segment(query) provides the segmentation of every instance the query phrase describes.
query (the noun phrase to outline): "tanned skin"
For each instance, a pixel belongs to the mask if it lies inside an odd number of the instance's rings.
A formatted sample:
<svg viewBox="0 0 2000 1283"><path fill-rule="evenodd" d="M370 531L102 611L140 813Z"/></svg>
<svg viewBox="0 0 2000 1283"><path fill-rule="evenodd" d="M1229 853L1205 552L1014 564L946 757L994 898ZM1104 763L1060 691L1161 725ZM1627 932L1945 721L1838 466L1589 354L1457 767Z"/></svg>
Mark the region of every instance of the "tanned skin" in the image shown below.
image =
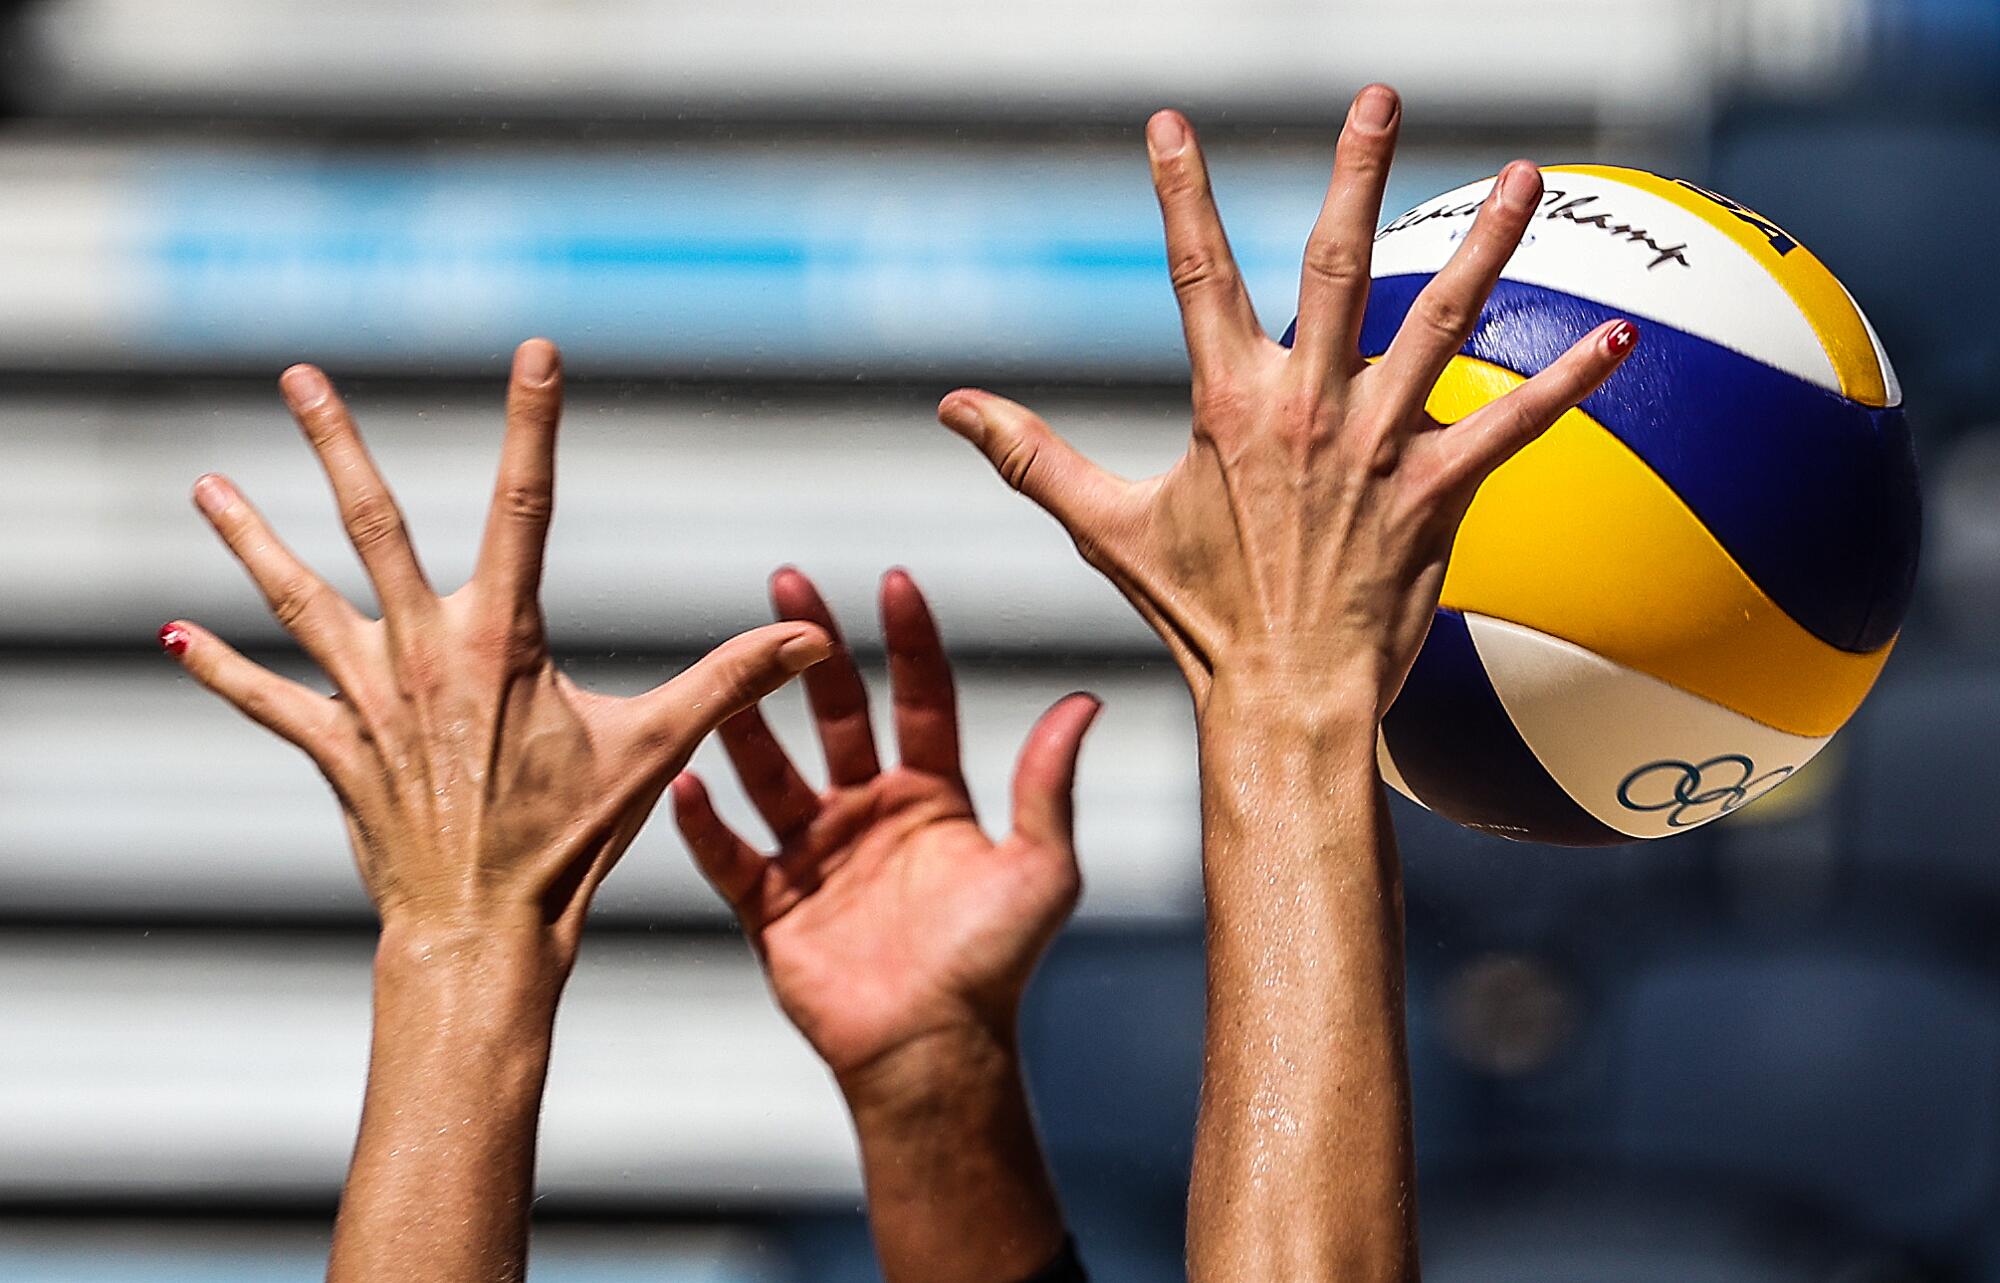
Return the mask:
<svg viewBox="0 0 2000 1283"><path fill-rule="evenodd" d="M1373 238L1401 109L1392 90L1372 85L1356 98L1341 136L1330 186L1304 254L1296 345L1287 350L1263 334L1231 255L1191 126L1173 111L1150 120L1146 137L1192 366L1193 426L1187 453L1165 474L1134 483L1099 470L1027 409L986 392L960 389L940 403L941 421L980 447L1009 483L1047 509L1165 640L1194 694L1202 775L1204 872L1208 906L1208 1028L1188 1227L1189 1274L1194 1283L1385 1281L1417 1278L1416 1208L1404 1023L1401 875L1374 755L1377 727L1427 636L1456 528L1482 479L1598 386L1632 347L1637 330L1618 320L1589 333L1548 369L1494 403L1446 427L1424 411L1429 392L1465 340L1541 198L1539 171L1525 161L1508 165L1450 264L1425 288L1384 357L1371 365L1357 351Z"/></svg>
<svg viewBox="0 0 2000 1283"><path fill-rule="evenodd" d="M1072 783L1081 742L1100 705L1086 694L1056 702L1029 733L1014 780L1011 828L996 841L976 819L962 774L953 678L936 625L914 581L895 570L882 580L880 600L899 761L885 768L878 755L864 682L844 646L806 676L806 689L826 761L827 787L809 785L755 708L724 722L720 734L739 779L777 841L768 856L723 825L698 778L685 773L672 785L677 818L701 869L738 915L782 1008L828 1064L852 1112L864 1170L871 1226L887 1283L1013 1283L1047 1267L1066 1241L1064 1221L1030 1114L1017 1045L1017 1013L1032 970L1076 904L1082 886L1072 839ZM829 608L805 575L788 568L772 576L775 613L840 638Z"/></svg>
<svg viewBox="0 0 2000 1283"><path fill-rule="evenodd" d="M561 380L555 347L533 339L515 353L498 481L473 579L441 598L425 578L397 507L340 399L317 368L294 366L280 381L285 398L328 475L343 522L380 602L381 620L364 615L301 563L229 481L211 474L195 484L195 501L264 594L273 612L337 688L334 699L264 669L200 626L176 621L161 639L198 681L313 758L337 795L381 929L375 963L373 1043L362 1122L339 1213L327 1277L335 1283L495 1283L524 1277L538 1114L558 999L573 966L590 898L704 734L832 652L827 633L809 622L773 624L731 639L678 677L634 699L581 691L552 662L538 599L544 546L552 508Z"/></svg>

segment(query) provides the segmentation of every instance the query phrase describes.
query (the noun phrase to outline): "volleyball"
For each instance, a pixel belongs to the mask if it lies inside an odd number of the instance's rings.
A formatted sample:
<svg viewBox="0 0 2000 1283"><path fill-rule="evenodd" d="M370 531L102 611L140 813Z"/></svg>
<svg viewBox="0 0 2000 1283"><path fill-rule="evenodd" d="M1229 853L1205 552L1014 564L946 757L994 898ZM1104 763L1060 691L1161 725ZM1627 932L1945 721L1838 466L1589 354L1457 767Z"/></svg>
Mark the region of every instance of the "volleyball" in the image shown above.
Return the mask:
<svg viewBox="0 0 2000 1283"><path fill-rule="evenodd" d="M1482 484L1457 536L1430 636L1381 728L1377 756L1386 782L1415 801L1471 828L1524 840L1590 846L1669 836L1737 811L1794 775L1856 711L1888 659L1912 593L1921 525L1915 462L1895 374L1870 324L1838 278L1778 225L1736 202L1689 183L1623 167L1577 165L1546 168L1544 197L1469 340L1436 387L1429 410L1448 424L1522 383L1599 322L1624 315L1642 327L1638 348L1605 385ZM1389 222L1376 238L1363 356L1380 357L1423 285L1447 262L1491 185L1490 178L1438 196Z"/></svg>

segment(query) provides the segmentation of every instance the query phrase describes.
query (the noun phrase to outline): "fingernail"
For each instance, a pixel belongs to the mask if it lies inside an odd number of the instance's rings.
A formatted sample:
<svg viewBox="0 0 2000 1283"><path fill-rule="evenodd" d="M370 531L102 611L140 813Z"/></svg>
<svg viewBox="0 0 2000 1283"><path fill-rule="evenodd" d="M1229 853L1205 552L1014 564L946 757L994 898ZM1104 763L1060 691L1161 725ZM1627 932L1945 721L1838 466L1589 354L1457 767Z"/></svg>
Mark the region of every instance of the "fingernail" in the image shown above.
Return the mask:
<svg viewBox="0 0 2000 1283"><path fill-rule="evenodd" d="M1380 131L1387 128L1393 118L1397 97L1387 86L1373 85L1364 89L1357 98L1352 111L1352 120L1357 127L1372 131Z"/></svg>
<svg viewBox="0 0 2000 1283"><path fill-rule="evenodd" d="M945 401L939 408L939 420L954 431L969 434L975 432L980 428L982 420L977 408L970 398L956 398Z"/></svg>
<svg viewBox="0 0 2000 1283"><path fill-rule="evenodd" d="M170 622L159 629L158 640L165 651L175 657L181 656L187 649L192 639L192 634L185 626L178 622Z"/></svg>
<svg viewBox="0 0 2000 1283"><path fill-rule="evenodd" d="M554 374L556 362L556 350L553 344L543 339L532 339L522 345L517 354L516 363L516 375L522 382L532 385L539 385L547 382Z"/></svg>
<svg viewBox="0 0 2000 1283"><path fill-rule="evenodd" d="M1503 171L1500 181L1500 205L1514 211L1531 209L1539 197L1541 188L1539 174L1534 166L1525 162L1514 162Z"/></svg>
<svg viewBox="0 0 2000 1283"><path fill-rule="evenodd" d="M313 366L301 364L290 367L281 376L280 385L287 398L295 405L303 407L315 404L326 397L331 389L323 373Z"/></svg>
<svg viewBox="0 0 2000 1283"><path fill-rule="evenodd" d="M1185 124L1177 112L1163 111L1156 114L1149 120L1146 131L1149 147L1156 157L1168 157L1179 153L1187 144L1188 134Z"/></svg>
<svg viewBox="0 0 2000 1283"><path fill-rule="evenodd" d="M1622 357L1631 350L1638 340L1639 334L1638 328L1628 320L1620 320L1605 334L1602 341L1605 352L1612 356Z"/></svg>
<svg viewBox="0 0 2000 1283"><path fill-rule="evenodd" d="M198 479L193 488L193 497L198 507L205 513L212 515L217 514L227 507L231 497L229 485L221 478L213 474L206 474Z"/></svg>
<svg viewBox="0 0 2000 1283"><path fill-rule="evenodd" d="M831 646L825 638L815 633L802 635L784 643L777 652L780 664L787 672L796 674L828 658L831 653Z"/></svg>

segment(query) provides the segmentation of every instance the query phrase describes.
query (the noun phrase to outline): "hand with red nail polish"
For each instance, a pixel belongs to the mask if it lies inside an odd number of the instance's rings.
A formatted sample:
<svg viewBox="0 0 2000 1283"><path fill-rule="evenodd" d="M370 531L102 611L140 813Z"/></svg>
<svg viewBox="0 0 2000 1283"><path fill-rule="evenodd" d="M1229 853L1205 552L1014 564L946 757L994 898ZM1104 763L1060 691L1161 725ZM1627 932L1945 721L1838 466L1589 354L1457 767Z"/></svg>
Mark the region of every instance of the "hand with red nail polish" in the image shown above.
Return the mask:
<svg viewBox="0 0 2000 1283"><path fill-rule="evenodd" d="M213 474L197 481L194 499L293 637L334 683L334 699L255 664L211 633L180 620L161 630L161 642L198 681L313 758L338 796L362 879L383 924L375 963L375 1035L363 1122L337 1224L329 1280L486 1283L523 1274L535 1126L557 998L572 967L590 898L704 734L831 652L826 632L809 622L768 625L728 641L681 675L634 699L581 691L552 662L538 596L551 508L561 381L554 346L532 339L516 351L497 482L473 579L443 597L427 581L396 505L343 402L318 369L297 365L280 380L285 399L328 476L341 517L383 613L368 617L298 561L233 484Z"/></svg>
<svg viewBox="0 0 2000 1283"><path fill-rule="evenodd" d="M1045 508L1163 638L1195 695L1203 771L1204 863L1210 909L1208 1067L1197 1139L1188 1238L1191 1280L1388 1279L1416 1276L1408 1084L1402 1053L1400 881L1375 762L1376 723L1398 693L1432 622L1455 532L1481 480L1609 377L1637 334L1621 321L1584 336L1548 369L1473 414L1447 425L1426 412L1432 388L1468 339L1543 193L1537 169L1521 160L1504 169L1452 260L1424 287L1384 355L1372 363L1359 352L1374 234L1401 113L1393 91L1373 85L1356 97L1340 139L1328 192L1303 254L1295 344L1286 349L1262 332L1220 222L1200 146L1183 117L1163 111L1148 124L1147 141L1192 371L1193 426L1185 454L1163 474L1134 482L1102 471L1026 408L983 391L959 389L940 403L940 420L980 448L1008 483Z"/></svg>
<svg viewBox="0 0 2000 1283"><path fill-rule="evenodd" d="M914 581L894 570L882 582L881 603L899 761L885 768L878 759L865 686L844 648L804 677L827 767L827 788L808 785L755 707L724 722L719 735L743 786L777 841L768 857L723 824L698 778L684 773L672 786L679 827L704 874L735 911L760 958L780 1006L832 1069L853 1113L868 1187L871 1220L887 1283L974 1283L1027 1277L1053 1259L1064 1241L1063 1221L1034 1130L1016 1051L1016 1016L1030 974L1075 905L1081 886L1072 837L1071 789L1082 740L1099 707L1095 698L1076 694L1056 703L1030 732L1017 767L1011 830L996 842L979 824L961 774L955 686L936 626ZM787 567L770 581L777 615L840 636L828 607L805 575Z"/></svg>

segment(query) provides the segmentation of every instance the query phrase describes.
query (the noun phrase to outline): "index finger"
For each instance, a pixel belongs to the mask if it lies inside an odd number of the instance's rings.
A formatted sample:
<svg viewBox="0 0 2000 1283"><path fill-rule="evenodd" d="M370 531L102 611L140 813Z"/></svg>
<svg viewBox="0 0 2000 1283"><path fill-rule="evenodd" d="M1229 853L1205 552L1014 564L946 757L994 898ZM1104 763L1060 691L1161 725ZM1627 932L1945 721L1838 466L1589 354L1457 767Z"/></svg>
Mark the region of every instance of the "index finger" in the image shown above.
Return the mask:
<svg viewBox="0 0 2000 1283"><path fill-rule="evenodd" d="M281 389L290 410L318 456L330 482L345 529L373 585L385 619L391 622L424 610L436 601L410 542L402 514L363 443L347 407L323 373L314 366L301 364L290 367L280 378Z"/></svg>
<svg viewBox="0 0 2000 1283"><path fill-rule="evenodd" d="M516 350L507 398L506 430L499 469L474 577L491 588L518 609L532 609L537 603L547 535L554 503L555 447L563 395L558 350L547 339L529 339Z"/></svg>

